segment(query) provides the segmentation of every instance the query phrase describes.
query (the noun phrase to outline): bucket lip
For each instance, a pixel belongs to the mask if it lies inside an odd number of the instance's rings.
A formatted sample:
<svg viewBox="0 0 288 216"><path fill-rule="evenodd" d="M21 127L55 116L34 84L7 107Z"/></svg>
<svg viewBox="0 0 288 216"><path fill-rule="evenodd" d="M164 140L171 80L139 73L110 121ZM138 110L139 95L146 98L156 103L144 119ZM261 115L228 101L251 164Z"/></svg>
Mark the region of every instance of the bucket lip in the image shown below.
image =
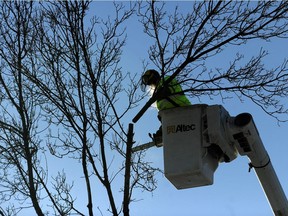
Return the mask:
<svg viewBox="0 0 288 216"><path fill-rule="evenodd" d="M196 109L200 109L198 108L202 109L208 107L208 105L206 104L192 104L194 105L190 105L178 107L169 108L169 109L160 110L158 113L161 115L161 113L170 112L174 112L178 110L182 110L189 109L187 110Z"/></svg>

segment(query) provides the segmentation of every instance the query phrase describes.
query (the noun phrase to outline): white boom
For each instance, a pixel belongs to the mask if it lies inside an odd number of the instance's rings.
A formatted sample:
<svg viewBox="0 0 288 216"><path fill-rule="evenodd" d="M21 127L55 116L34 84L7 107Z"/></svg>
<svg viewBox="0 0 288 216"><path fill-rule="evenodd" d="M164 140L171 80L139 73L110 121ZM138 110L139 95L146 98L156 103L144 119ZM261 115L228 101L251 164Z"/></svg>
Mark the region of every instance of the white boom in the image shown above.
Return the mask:
<svg viewBox="0 0 288 216"><path fill-rule="evenodd" d="M251 161L250 165L251 169L253 167L269 202L273 211L275 216L288 216L288 204L287 199L280 183L273 167L271 161L267 152L263 144L256 127L252 117L249 113L244 113L235 117L232 131L234 131L233 136L237 141L236 147L238 151L241 155L246 155Z"/></svg>

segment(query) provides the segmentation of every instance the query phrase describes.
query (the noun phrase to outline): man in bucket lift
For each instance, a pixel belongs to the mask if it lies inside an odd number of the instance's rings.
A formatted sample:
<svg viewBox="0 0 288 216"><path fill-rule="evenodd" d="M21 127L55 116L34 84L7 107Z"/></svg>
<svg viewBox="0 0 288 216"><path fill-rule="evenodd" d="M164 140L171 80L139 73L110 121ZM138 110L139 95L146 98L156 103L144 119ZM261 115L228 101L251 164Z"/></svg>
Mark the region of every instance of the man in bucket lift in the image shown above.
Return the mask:
<svg viewBox="0 0 288 216"><path fill-rule="evenodd" d="M166 86L163 86L165 81L169 78L169 76L161 77L159 73L155 70L151 69L145 72L142 76L141 84L142 90L145 90L145 87L148 86L155 91L162 87L164 87L156 101L156 104L158 111L176 107L188 106L192 104L190 102L184 94L182 89L180 85L175 78ZM230 161L228 157L223 152L219 146L214 144L212 144L208 147L208 151L212 156L216 157L219 161L223 161L228 162ZM153 137L149 134L156 146L161 146L162 142L162 126L158 130L153 136ZM158 117L161 122L160 116L158 116Z"/></svg>
<svg viewBox="0 0 288 216"><path fill-rule="evenodd" d="M160 89L159 88L163 87L163 90L159 96L156 101L156 105L158 110L163 110L171 108L191 105L190 101L187 98L184 94L182 89L180 85L175 78L169 84L165 85L165 81L170 77L166 75L163 79L160 75L156 70L150 69L145 72L142 76L141 83L142 89L145 89L146 86L148 86L156 91ZM160 143L162 143L162 130L161 125L160 127L156 133L155 135L154 133L152 138L156 145ZM158 116L159 120L161 121L160 117ZM165 86L162 85L164 84Z"/></svg>

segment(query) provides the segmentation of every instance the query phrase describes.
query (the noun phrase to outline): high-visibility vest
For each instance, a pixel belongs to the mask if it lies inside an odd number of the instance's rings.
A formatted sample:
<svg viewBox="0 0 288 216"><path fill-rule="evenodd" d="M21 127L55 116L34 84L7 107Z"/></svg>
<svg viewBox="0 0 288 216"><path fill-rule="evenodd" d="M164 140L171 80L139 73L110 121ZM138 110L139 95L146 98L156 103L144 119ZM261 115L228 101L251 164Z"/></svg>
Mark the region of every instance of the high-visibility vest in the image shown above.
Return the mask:
<svg viewBox="0 0 288 216"><path fill-rule="evenodd" d="M191 105L190 101L187 98L182 91L183 91L180 85L175 78L168 84L169 94L170 95L163 96L159 99L156 102L157 108L159 111L171 108ZM163 83L163 80L161 80L158 85L160 87L162 87ZM164 79L165 82L169 77L170 76L166 76Z"/></svg>

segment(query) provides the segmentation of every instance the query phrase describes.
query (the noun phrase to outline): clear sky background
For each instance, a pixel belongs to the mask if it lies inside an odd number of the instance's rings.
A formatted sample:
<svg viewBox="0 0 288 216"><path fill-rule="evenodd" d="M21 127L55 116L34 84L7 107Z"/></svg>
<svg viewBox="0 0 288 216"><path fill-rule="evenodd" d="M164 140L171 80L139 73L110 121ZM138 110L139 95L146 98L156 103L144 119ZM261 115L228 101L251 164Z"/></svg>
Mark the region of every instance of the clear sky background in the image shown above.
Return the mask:
<svg viewBox="0 0 288 216"><path fill-rule="evenodd" d="M215 173L214 178L214 184L210 186L182 190L178 190L161 174L157 175L158 183L158 187L152 194L148 193L137 193L138 198L143 200L131 205L131 215L144 216L213 216L268 216L273 215L272 211L254 171L248 172L248 158L239 155L235 160L230 163L221 163ZM219 97L212 100L203 97L201 101L190 99L193 104L203 103L211 105L216 104L222 104L232 117L244 112L251 112L266 149L270 156L272 163L286 194L288 194L288 156L287 158L288 146L287 139L288 127L287 123L278 124L276 120L266 114L258 107L248 100L242 103L236 98L224 103ZM240 46L228 47L227 50L220 55L214 57L208 62L211 66L220 67L232 61L237 52L244 54L248 58L259 52L261 47L269 51L269 55L265 59L265 64L269 68L282 63L287 56L288 44L286 39L275 39L268 43L258 40L249 42L246 46ZM128 71L137 73L140 76L142 72L141 63L144 58L148 62L148 56L147 52L150 42L143 33L143 29L136 19L127 22L128 41L123 58L123 65ZM158 129L159 125L157 118L157 110L154 108L150 108L135 126L135 141L144 143L150 141L147 132L153 132ZM153 162L155 166L163 169L163 149L152 148L147 151L147 159ZM193 2L167 2L167 9L173 9L176 3L184 10L189 9ZM287 99L283 97L283 103L287 103ZM153 68L151 61L149 67Z"/></svg>
<svg viewBox="0 0 288 216"><path fill-rule="evenodd" d="M230 163L221 163L215 173L214 178L214 185L182 190L178 190L161 174L157 174L158 188L152 193L138 191L134 193L134 197L140 200L130 205L130 211L132 216L242 216L269 216L273 215L272 211L254 171L248 172L248 158L240 156ZM205 98L200 101L190 98L191 103L196 104L202 103L211 105L220 104L233 116L246 112L251 113L259 131L263 142L270 156L272 163L286 194L288 194L288 144L287 140L288 132L288 123L278 123L275 119L267 115L258 107L246 99L242 104L238 99L232 99L224 103L219 97L212 100ZM125 48L121 62L124 71L128 71L140 77L143 71L142 60L148 61L150 68L154 68L153 64L149 62L148 51L151 41L143 32L143 28L138 21L136 16L126 22L128 39ZM240 46L228 47L226 51L221 54L211 58L207 64L220 67L230 62L238 51L248 57L258 53L261 47L269 51L269 55L265 59L265 63L268 68L282 63L287 56L288 44L286 39L275 39L268 43L263 41L255 40L250 42L244 46ZM139 144L151 141L147 134L156 131L159 126L159 122L157 118L157 110L151 107L139 121L135 126L135 134L134 139ZM111 11L112 2L106 2L92 2L90 9L91 15L96 15L105 18L110 14L114 14ZM154 166L163 169L163 148L151 148L146 153L146 160L153 162ZM167 2L167 10L173 9L177 3L181 8L187 10L194 3L186 1L184 2ZM69 162L62 162L58 166L66 166L65 170L72 173L78 168L74 166L69 166ZM102 207L101 195L97 194L95 201L95 208ZM127 119L127 125L144 104L147 101L143 101L142 105L132 113ZM83 191L79 188L78 200L80 198ZM102 209L103 215L110 215L105 210L107 209ZM287 98L283 98L283 103L287 103ZM77 179L74 179L76 188ZM103 194L106 200L106 193ZM86 200L85 195L82 196Z"/></svg>

